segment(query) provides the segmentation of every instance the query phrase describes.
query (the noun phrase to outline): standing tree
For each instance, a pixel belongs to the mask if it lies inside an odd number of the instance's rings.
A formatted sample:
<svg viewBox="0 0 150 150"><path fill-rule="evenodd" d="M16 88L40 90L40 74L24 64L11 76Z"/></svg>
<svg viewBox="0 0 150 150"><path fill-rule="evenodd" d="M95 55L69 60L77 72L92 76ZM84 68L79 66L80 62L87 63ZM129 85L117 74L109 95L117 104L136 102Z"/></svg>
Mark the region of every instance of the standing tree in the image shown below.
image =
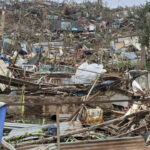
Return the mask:
<svg viewBox="0 0 150 150"><path fill-rule="evenodd" d="M150 2L145 3L147 4L141 6L136 9L135 10L133 14L135 16L133 17L135 21L135 26L139 36L141 45L142 46L141 59L142 61L141 62L142 68L146 66L146 52L145 48L147 48L148 52L148 58L150 58L150 48L149 50L150 46Z"/></svg>

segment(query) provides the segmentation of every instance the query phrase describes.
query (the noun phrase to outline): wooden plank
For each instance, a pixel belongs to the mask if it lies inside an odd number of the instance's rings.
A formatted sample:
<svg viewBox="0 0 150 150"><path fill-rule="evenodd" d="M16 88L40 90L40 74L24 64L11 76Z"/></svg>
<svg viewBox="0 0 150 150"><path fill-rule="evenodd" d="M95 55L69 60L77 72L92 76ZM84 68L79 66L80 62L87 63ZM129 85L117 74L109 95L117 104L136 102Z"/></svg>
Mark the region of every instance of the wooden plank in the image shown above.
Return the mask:
<svg viewBox="0 0 150 150"><path fill-rule="evenodd" d="M60 111L60 107L57 105L57 150L60 150L60 120L59 115Z"/></svg>

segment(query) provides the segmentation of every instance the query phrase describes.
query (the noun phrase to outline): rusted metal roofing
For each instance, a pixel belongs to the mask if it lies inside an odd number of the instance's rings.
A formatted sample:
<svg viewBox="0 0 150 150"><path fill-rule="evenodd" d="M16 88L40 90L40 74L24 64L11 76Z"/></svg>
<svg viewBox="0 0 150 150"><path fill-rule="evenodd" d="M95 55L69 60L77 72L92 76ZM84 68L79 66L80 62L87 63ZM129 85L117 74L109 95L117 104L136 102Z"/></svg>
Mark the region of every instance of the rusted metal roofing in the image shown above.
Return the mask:
<svg viewBox="0 0 150 150"><path fill-rule="evenodd" d="M146 146L144 139L141 137L132 137L130 138L123 138L107 140L94 140L78 142L68 143L61 143L61 150L150 150L150 146ZM45 149L43 148L47 148L47 150L51 150L56 146L52 145L36 145L34 148L33 144L29 149L29 146L16 149L19 150L39 150L40 148ZM56 150L58 148L54 149Z"/></svg>
<svg viewBox="0 0 150 150"><path fill-rule="evenodd" d="M61 146L61 150L150 150L150 147L146 146L143 138L141 137L137 137L133 138L124 138L108 140L98 141L89 141L76 143L62 144Z"/></svg>

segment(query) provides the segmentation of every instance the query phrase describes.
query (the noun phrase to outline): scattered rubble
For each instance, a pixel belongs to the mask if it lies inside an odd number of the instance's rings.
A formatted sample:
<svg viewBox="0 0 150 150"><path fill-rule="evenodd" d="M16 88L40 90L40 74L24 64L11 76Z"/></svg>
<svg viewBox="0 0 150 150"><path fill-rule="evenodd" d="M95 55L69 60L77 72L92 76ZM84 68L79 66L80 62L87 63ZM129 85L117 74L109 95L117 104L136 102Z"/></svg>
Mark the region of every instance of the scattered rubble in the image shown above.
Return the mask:
<svg viewBox="0 0 150 150"><path fill-rule="evenodd" d="M143 47L140 41L134 22L131 17L132 9L126 8L109 10L101 1L95 2L87 2L79 4L73 3L45 1L32 2L12 1L0 4L1 19L0 34L1 38L0 67L0 101L6 102L7 108L7 112L2 143L3 149L16 150L21 150L25 149L32 150L38 150L38 148L50 150L58 150L66 144L74 144L79 143L84 146L83 141L95 144L96 140L103 143L117 140L118 143L126 138L132 140L139 139L142 144L141 135L146 143L145 149L149 148L150 140L150 136L149 131L150 125L150 112L149 73L147 69L142 67L143 61L147 54L143 55ZM33 116L37 119L41 119L43 123L26 123L24 118Z"/></svg>

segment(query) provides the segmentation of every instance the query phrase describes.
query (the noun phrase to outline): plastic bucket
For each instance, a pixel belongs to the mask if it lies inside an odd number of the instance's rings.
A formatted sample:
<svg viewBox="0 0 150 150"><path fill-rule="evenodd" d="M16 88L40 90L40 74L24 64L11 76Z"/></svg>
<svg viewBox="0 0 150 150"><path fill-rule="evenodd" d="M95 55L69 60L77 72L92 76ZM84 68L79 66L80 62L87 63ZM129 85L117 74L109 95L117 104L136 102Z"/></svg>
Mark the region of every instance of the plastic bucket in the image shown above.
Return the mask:
<svg viewBox="0 0 150 150"><path fill-rule="evenodd" d="M1 102L0 103L0 143L1 145L1 141L3 136L3 132L4 124L6 113L6 104Z"/></svg>

